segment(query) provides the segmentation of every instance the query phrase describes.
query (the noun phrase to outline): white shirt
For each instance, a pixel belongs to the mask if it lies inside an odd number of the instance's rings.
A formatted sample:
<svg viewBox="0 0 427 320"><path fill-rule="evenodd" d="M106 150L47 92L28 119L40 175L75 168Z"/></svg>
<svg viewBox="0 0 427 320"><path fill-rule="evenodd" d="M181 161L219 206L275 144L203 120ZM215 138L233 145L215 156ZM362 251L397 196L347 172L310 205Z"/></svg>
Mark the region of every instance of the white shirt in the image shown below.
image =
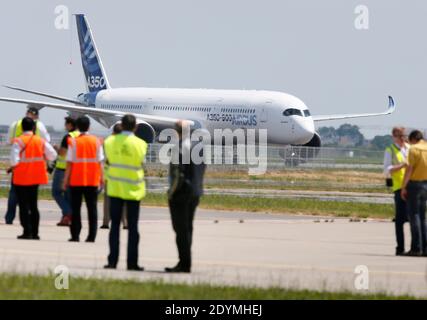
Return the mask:
<svg viewBox="0 0 427 320"><path fill-rule="evenodd" d="M69 162L73 162L74 160L73 154L75 147L76 146L71 145L67 150L66 161ZM102 144L100 144L100 145L97 152L97 160L98 162L102 162L104 159L104 154ZM86 132L84 132L79 134L82 135L87 135L90 133Z"/></svg>
<svg viewBox="0 0 427 320"><path fill-rule="evenodd" d="M46 141L50 143L51 139L51 138L45 126L41 121L38 120L36 121L37 125L37 129L38 128L40 133L40 137L44 139ZM12 144L15 137L16 126L18 121L14 121L9 128L8 135L9 139L9 143Z"/></svg>
<svg viewBox="0 0 427 320"><path fill-rule="evenodd" d="M386 150L384 154L384 174L386 177L390 177L391 175L391 171L394 165L393 164L393 155ZM394 144L401 152L405 162L407 159L408 154L409 150L409 147L406 145L405 144L402 148L395 144Z"/></svg>
<svg viewBox="0 0 427 320"><path fill-rule="evenodd" d="M10 154L10 163L13 167L20 163L20 154L23 147L19 143L15 142L12 146ZM49 161L53 161L57 158L57 153L53 147L51 146L49 142L45 141L44 152L44 157ZM28 131L23 133L23 135L33 135L33 131Z"/></svg>

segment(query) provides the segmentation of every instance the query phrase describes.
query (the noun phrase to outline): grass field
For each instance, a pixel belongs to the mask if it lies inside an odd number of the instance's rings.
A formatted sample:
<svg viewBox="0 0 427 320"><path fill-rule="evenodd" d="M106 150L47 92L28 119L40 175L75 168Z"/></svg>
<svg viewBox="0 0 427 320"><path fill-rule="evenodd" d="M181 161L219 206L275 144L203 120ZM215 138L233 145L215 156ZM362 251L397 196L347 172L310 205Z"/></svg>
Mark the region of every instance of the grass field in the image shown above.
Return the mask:
<svg viewBox="0 0 427 320"><path fill-rule="evenodd" d="M206 188L234 188L259 189L299 190L336 191L381 192L388 192L384 185L384 179L382 173L377 171L333 170L292 170L270 171L266 174L261 176L248 176L247 172L237 171L223 171L207 170L206 180L217 181L214 183L206 183ZM237 210L255 212L284 213L347 217L374 218L391 218L393 214L393 206L382 204L348 203L333 201L321 201L312 199L266 198L259 196L249 198L225 194L221 195L207 195L202 198L200 207L208 209L229 210ZM167 200L165 195L149 193L143 202L144 205L159 206L167 206ZM147 176L156 177L167 177L167 170L163 169L147 170ZM52 199L48 190L40 190L40 199ZM0 197L7 197L7 190L3 188L0 192Z"/></svg>
<svg viewBox="0 0 427 320"><path fill-rule="evenodd" d="M0 274L0 299L7 299L11 300L18 299L81 299L85 300L102 299L178 299L191 300L198 299L202 300L233 299L243 300L260 299L270 299L274 300L297 299L323 300L338 299L366 299L370 300L377 299L383 300L387 299L414 299L409 296L389 296L385 294L356 294L348 292L333 293L304 290L290 290L278 288L270 288L266 289L217 286L202 284L195 285L173 284L156 281L139 282L132 280L125 280L70 278L68 290L56 290L54 284L55 276L16 275L12 274Z"/></svg>
<svg viewBox="0 0 427 320"><path fill-rule="evenodd" d="M226 210L255 212L270 213L283 213L294 214L317 215L341 217L375 218L388 219L393 217L394 213L393 205L385 204L351 203L332 201L321 201L313 199L266 198L261 196L253 197L243 197L223 194L225 195L206 195L202 197L200 207L205 209ZM143 205L150 206L158 206L162 207L167 206L167 198L165 194L149 193L143 201ZM51 199L50 190L40 190L39 199ZM0 189L0 197L7 197L7 189Z"/></svg>

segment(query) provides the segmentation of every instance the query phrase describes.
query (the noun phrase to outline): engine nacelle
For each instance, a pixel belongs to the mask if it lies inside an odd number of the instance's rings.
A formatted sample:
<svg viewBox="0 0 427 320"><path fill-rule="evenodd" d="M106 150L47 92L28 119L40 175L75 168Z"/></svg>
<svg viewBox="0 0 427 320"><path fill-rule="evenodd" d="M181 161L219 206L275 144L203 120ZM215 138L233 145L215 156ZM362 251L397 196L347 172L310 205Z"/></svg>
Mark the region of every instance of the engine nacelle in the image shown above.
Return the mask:
<svg viewBox="0 0 427 320"><path fill-rule="evenodd" d="M137 123L137 128L135 134L135 135L143 140L147 143L152 143L154 142L156 137L156 133L154 129L149 123L141 121Z"/></svg>
<svg viewBox="0 0 427 320"><path fill-rule="evenodd" d="M319 134L317 133L316 132L313 136L313 138L306 144L302 146L306 147L321 147L321 138Z"/></svg>
<svg viewBox="0 0 427 320"><path fill-rule="evenodd" d="M321 145L321 139L319 134L315 133L313 137L307 144L303 145L303 147L308 147L306 148L302 148L299 153L300 158L303 159L311 159L316 157L319 153Z"/></svg>

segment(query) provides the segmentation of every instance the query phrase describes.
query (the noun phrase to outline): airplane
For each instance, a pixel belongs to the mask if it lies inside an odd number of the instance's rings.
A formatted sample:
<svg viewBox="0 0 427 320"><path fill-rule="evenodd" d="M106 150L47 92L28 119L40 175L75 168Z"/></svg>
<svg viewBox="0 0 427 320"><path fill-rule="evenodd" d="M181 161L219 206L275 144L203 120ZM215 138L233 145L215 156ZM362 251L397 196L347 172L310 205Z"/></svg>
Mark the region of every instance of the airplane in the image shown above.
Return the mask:
<svg viewBox="0 0 427 320"><path fill-rule="evenodd" d="M281 92L250 90L179 89L165 88L112 88L110 84L97 48L88 20L84 14L77 14L76 19L82 64L86 82L87 92L79 94L76 99L72 99L42 92L9 86L4 86L10 89L56 100L59 102L50 102L0 97L0 101L12 103L25 104L41 109L45 107L63 110L73 115L88 115L105 127L110 128L120 121L122 116L130 113L135 115L138 124L137 135L149 143L154 143L162 129L174 128L177 121L188 120L192 128L202 128L208 131L213 138L215 129L267 129L267 143L277 145L291 145L317 147L321 146L320 136L315 130L315 122L321 121L390 115L395 111L395 103L390 95L387 111L376 113L353 114L318 116L312 115L303 101L292 95Z"/></svg>

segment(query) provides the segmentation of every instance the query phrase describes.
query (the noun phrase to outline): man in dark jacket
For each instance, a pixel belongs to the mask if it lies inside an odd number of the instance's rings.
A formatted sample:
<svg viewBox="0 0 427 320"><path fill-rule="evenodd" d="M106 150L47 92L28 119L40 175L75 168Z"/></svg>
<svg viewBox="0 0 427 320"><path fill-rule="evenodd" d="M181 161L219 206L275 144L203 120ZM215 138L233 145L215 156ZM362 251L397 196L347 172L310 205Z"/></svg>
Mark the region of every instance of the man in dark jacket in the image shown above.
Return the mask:
<svg viewBox="0 0 427 320"><path fill-rule="evenodd" d="M191 255L191 250L193 230L193 221L196 209L199 203L199 199L203 194L203 179L206 166L204 162L200 164L196 164L190 156L192 147L189 137L183 137L183 126L185 128L186 124L180 121L176 127L177 132L179 136L179 159L178 163L171 162L169 175L170 181L170 188L168 192L169 200L169 205L173 228L176 234L176 242L178 250L179 262L175 267L165 268L165 272L183 272L187 273L191 272L191 266L192 262ZM188 156L189 161L184 161L186 151Z"/></svg>

